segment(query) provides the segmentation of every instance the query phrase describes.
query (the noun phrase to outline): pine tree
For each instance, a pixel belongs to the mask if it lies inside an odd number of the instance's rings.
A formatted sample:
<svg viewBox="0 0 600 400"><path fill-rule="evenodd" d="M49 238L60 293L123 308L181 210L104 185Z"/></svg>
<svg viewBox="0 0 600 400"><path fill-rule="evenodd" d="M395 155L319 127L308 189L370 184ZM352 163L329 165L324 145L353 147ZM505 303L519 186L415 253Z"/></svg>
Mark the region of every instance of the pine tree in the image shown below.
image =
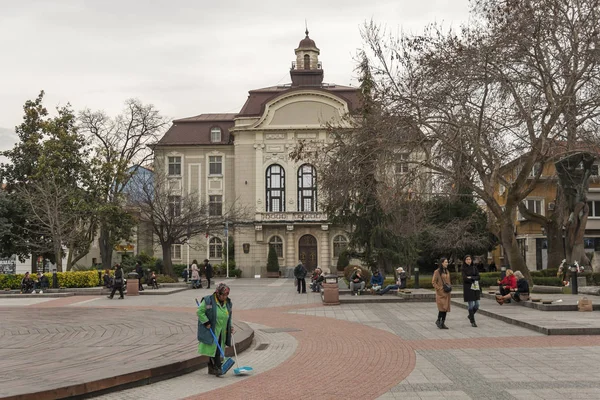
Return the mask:
<svg viewBox="0 0 600 400"><path fill-rule="evenodd" d="M274 247L270 245L269 249L267 267L267 271L270 272L279 272L280 267L279 265L277 253Z"/></svg>

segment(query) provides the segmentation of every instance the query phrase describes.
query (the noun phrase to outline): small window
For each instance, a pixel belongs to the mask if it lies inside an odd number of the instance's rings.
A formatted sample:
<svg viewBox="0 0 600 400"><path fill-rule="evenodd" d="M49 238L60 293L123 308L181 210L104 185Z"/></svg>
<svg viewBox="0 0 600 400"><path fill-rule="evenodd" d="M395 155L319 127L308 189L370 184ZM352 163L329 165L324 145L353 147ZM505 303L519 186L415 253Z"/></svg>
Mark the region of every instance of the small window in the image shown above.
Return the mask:
<svg viewBox="0 0 600 400"><path fill-rule="evenodd" d="M168 175L173 176L180 176L181 174L181 157L179 156L171 156L173 157L168 157Z"/></svg>
<svg viewBox="0 0 600 400"><path fill-rule="evenodd" d="M222 175L222 156L209 156L209 174L212 175Z"/></svg>
<svg viewBox="0 0 600 400"><path fill-rule="evenodd" d="M221 129L218 127L213 127L210 132L211 134L211 141L212 143L216 143L221 142Z"/></svg>
<svg viewBox="0 0 600 400"><path fill-rule="evenodd" d="M589 212L588 215L591 218L600 218L600 201L588 201Z"/></svg>
<svg viewBox="0 0 600 400"><path fill-rule="evenodd" d="M169 215L172 217L179 217L181 214L181 196L168 196Z"/></svg>
<svg viewBox="0 0 600 400"><path fill-rule="evenodd" d="M215 259L221 259L222 257L223 244L221 240L222 239L216 238L218 237L214 237L210 239L209 246L209 257Z"/></svg>
<svg viewBox="0 0 600 400"><path fill-rule="evenodd" d="M305 54L304 57L304 68L305 70L309 70L310 68L310 56L307 54Z"/></svg>
<svg viewBox="0 0 600 400"><path fill-rule="evenodd" d="M175 260L181 260L182 258L182 245L180 244L173 244L171 247L171 258Z"/></svg>
<svg viewBox="0 0 600 400"><path fill-rule="evenodd" d="M409 154L407 153L400 153L398 156L398 160L396 161L395 168L395 173L398 174L405 174L409 172Z"/></svg>
<svg viewBox="0 0 600 400"><path fill-rule="evenodd" d="M527 199L522 202L526 205L527 210L531 211L530 212L542 215L545 215L542 206L542 200L537 200ZM518 212L518 219L521 220L525 220L525 218L520 214L522 213Z"/></svg>
<svg viewBox="0 0 600 400"><path fill-rule="evenodd" d="M541 172L542 166L542 164L538 162L539 163L535 163L530 173L530 177L534 178L537 174Z"/></svg>
<svg viewBox="0 0 600 400"><path fill-rule="evenodd" d="M269 241L269 246L274 248L277 254L277 257L282 258L283 256L283 243L282 239L278 236L273 236Z"/></svg>
<svg viewBox="0 0 600 400"><path fill-rule="evenodd" d="M209 198L209 216L221 216L222 214L222 195L210 195Z"/></svg>
<svg viewBox="0 0 600 400"><path fill-rule="evenodd" d="M348 240L345 236L341 235L338 235L334 237L333 244L333 256L335 257L339 257L342 252L347 248L348 244Z"/></svg>

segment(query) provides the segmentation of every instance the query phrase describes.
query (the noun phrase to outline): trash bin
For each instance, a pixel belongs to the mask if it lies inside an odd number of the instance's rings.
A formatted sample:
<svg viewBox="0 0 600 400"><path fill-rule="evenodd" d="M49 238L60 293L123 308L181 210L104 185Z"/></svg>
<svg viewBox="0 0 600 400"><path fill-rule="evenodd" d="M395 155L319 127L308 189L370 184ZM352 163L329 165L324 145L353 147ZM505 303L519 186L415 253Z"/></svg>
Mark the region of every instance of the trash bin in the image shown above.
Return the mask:
<svg viewBox="0 0 600 400"><path fill-rule="evenodd" d="M139 295L139 278L137 273L135 272L131 272L127 274L127 281L126 285L127 295L130 296L135 296Z"/></svg>
<svg viewBox="0 0 600 400"><path fill-rule="evenodd" d="M323 284L323 290L321 294L322 300L324 305L340 305L339 298L339 292L338 279L337 275L330 274L325 276L325 280Z"/></svg>

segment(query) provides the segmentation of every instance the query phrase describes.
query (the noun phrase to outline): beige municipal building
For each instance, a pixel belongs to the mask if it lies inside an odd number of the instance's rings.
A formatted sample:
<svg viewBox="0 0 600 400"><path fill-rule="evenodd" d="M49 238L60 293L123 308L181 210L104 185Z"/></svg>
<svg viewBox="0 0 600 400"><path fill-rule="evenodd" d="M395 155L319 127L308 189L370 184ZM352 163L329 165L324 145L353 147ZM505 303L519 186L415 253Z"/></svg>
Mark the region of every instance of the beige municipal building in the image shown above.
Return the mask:
<svg viewBox="0 0 600 400"><path fill-rule="evenodd" d="M340 252L347 246L348 236L345 230L329 223L326 215L320 210L318 185L319 173L311 164L290 160L289 155L299 140L326 140L327 132L325 126L330 123L344 124L343 117L358 105L357 89L323 82L324 72L319 59L320 51L307 32L295 50L295 59L290 70L291 83L258 89L250 90L247 101L237 114L204 114L176 120L155 147L155 161L164 163L170 189L187 193L200 193L209 206L210 213L217 215L234 203L251 208L249 220L230 226L229 235L234 238L236 266L243 271L243 276L265 275L269 246L273 246L277 251L281 268L295 266L300 258L310 271L317 266L333 269ZM225 244L224 232L213 236L194 238L190 249L185 245L173 245L173 263L186 263L188 259L210 259L213 264L221 262Z"/></svg>

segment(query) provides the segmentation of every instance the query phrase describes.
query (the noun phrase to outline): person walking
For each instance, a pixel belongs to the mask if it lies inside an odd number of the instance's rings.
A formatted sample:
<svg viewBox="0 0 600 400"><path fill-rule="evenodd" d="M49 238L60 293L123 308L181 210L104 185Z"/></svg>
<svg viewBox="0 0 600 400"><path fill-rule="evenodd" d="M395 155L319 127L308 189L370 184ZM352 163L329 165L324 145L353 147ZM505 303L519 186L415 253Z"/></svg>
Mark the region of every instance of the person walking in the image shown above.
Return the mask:
<svg viewBox="0 0 600 400"><path fill-rule="evenodd" d="M124 299L123 286L124 281L123 278L123 271L120 264L117 263L115 266L115 272L114 276L112 292L111 293L108 297L109 299L113 299L115 293L118 289L120 295L119 299Z"/></svg>
<svg viewBox="0 0 600 400"><path fill-rule="evenodd" d="M438 317L436 322L436 326L441 329L449 329L445 324L447 313L450 312L451 288L451 280L450 273L448 270L448 262L447 258L441 258L438 269L435 270L432 280L432 284L436 292L436 302L438 309Z"/></svg>
<svg viewBox="0 0 600 400"><path fill-rule="evenodd" d="M139 291L143 291L144 289L142 284L142 280L144 275L144 273L142 265L140 261L138 261L136 262L135 271L138 275L138 289Z"/></svg>
<svg viewBox="0 0 600 400"><path fill-rule="evenodd" d="M210 279L212 278L213 274L213 269L208 259L206 259L204 260L205 270L205 274L207 281L207 289L210 289Z"/></svg>
<svg viewBox="0 0 600 400"><path fill-rule="evenodd" d="M297 289L298 293L306 294L306 284L305 279L307 274L307 270L306 269L302 263L301 259L298 264L295 268L294 271L294 275L297 281Z"/></svg>
<svg viewBox="0 0 600 400"><path fill-rule="evenodd" d="M473 264L471 255L466 255L464 258L462 268L463 290L463 300L468 303L468 317L472 327L477 327L475 320L475 313L479 310L481 292L480 287L480 275L477 266Z"/></svg>
<svg viewBox="0 0 600 400"><path fill-rule="evenodd" d="M220 352L210 331L211 328L215 336L219 341L221 348L224 349L226 345L231 347L231 335L233 334L232 319L232 303L229 297L230 289L224 282L217 285L214 293L203 298L197 311L198 321L198 354L209 356L208 369L208 374L218 376L222 375L222 362Z"/></svg>
<svg viewBox="0 0 600 400"><path fill-rule="evenodd" d="M192 283L192 289L201 288L202 288L201 282L200 279L200 275L197 263L198 262L194 259L192 263L192 273L191 277Z"/></svg>

